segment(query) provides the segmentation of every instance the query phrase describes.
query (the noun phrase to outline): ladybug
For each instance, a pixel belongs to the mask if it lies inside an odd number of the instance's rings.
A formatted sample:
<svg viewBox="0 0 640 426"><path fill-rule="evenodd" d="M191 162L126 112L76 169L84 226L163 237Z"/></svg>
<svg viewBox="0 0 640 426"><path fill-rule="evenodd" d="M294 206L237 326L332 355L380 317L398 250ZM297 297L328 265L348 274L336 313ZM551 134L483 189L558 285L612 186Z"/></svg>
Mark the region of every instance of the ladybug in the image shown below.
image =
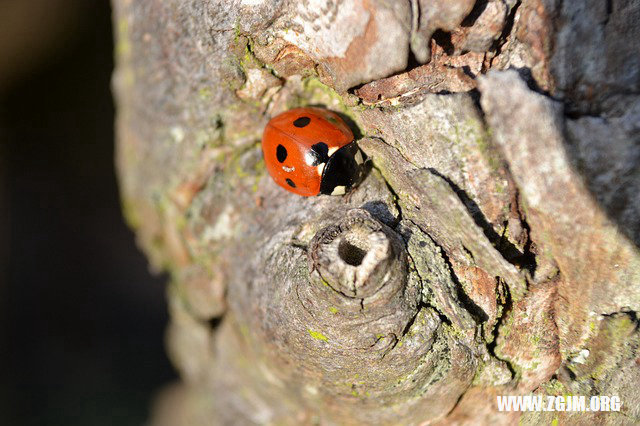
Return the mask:
<svg viewBox="0 0 640 426"><path fill-rule="evenodd" d="M360 182L363 176L363 156L354 139L352 131L336 113L321 108L308 107L293 109L278 115L269 121L264 131L262 142L262 147L267 170L276 183L289 191L304 196L312 196L320 194L343 195Z"/></svg>

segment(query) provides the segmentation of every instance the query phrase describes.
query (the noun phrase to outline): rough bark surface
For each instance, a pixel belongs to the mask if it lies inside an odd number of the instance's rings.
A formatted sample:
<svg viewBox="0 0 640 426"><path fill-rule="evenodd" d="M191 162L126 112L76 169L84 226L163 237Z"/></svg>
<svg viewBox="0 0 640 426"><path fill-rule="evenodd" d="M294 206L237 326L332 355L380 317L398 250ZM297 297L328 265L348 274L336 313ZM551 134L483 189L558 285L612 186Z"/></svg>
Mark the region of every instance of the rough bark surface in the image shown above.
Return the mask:
<svg viewBox="0 0 640 426"><path fill-rule="evenodd" d="M238 424L466 424L488 423L633 424L640 422L638 311L640 307L640 49L640 2L635 0L570 2L555 0L406 0L263 0L207 1L114 0L118 66L113 80L118 109L117 165L125 214L154 269L171 271L168 351L184 382L165 390L155 403L154 425ZM261 131L269 118L291 107L317 104L341 113L350 123L372 167L363 183L348 196L303 198L283 191L266 175L260 148ZM495 395L526 394L620 395L623 405L618 413L497 412Z"/></svg>

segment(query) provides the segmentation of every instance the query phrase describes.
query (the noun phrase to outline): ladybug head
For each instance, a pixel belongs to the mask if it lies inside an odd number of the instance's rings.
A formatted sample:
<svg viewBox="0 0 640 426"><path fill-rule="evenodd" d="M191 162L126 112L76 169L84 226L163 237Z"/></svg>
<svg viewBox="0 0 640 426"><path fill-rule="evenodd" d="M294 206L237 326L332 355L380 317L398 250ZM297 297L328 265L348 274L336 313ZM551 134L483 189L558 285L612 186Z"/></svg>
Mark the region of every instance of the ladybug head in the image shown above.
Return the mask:
<svg viewBox="0 0 640 426"><path fill-rule="evenodd" d="M342 195L348 192L362 181L366 173L365 159L362 153L355 141L340 148L329 157L323 170L320 189L320 193L330 195Z"/></svg>

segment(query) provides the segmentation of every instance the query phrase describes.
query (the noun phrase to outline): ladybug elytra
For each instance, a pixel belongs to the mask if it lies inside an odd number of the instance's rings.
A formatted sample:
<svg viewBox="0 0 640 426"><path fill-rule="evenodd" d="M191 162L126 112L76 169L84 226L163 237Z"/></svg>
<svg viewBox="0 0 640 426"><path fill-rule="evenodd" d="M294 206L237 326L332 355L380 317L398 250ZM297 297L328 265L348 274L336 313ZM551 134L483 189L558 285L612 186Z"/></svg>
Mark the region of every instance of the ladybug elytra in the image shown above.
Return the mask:
<svg viewBox="0 0 640 426"><path fill-rule="evenodd" d="M262 142L262 147L267 170L276 183L287 190L303 196L312 196L320 194L341 195L346 193L361 180L363 173L363 156L354 140L353 132L336 113L321 108L307 107L293 109L278 115L269 121L264 131Z"/></svg>

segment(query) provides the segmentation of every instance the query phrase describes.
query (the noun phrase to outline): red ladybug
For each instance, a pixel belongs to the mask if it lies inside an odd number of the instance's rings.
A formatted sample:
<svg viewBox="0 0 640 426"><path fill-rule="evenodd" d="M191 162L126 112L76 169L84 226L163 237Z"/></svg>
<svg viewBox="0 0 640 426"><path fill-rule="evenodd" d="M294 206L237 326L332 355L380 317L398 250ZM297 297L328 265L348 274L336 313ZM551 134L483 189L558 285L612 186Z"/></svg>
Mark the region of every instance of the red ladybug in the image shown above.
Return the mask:
<svg viewBox="0 0 640 426"><path fill-rule="evenodd" d="M292 109L271 119L265 128L262 141L262 147L267 169L276 183L286 189L302 196L312 196L320 194L341 195L346 193L361 180L363 173L363 156L354 140L353 133L338 115L325 109L308 107Z"/></svg>

